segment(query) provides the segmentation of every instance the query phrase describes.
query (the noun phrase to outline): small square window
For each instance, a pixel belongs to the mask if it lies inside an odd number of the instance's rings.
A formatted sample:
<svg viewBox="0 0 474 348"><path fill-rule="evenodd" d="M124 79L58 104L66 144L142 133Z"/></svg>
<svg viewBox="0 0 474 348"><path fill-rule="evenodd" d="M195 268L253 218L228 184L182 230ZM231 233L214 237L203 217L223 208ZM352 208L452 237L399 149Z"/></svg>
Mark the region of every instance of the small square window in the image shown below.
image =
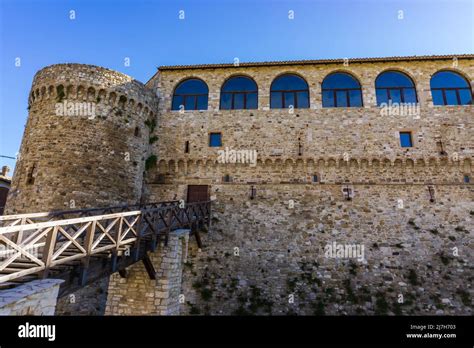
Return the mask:
<svg viewBox="0 0 474 348"><path fill-rule="evenodd" d="M401 147L413 147L412 136L411 132L400 132L400 143Z"/></svg>
<svg viewBox="0 0 474 348"><path fill-rule="evenodd" d="M470 176L468 175L464 175L464 183L468 184L469 182L470 184Z"/></svg>
<svg viewBox="0 0 474 348"><path fill-rule="evenodd" d="M209 146L212 147L221 147L222 145L222 137L221 133L210 133L209 142Z"/></svg>

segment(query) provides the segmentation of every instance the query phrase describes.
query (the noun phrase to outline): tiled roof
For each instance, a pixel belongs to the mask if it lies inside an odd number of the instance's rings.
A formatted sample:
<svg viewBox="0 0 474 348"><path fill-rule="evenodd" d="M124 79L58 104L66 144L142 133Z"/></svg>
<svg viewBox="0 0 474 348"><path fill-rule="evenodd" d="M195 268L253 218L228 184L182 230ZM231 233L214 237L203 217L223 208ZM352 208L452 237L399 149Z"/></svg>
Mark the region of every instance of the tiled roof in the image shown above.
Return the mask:
<svg viewBox="0 0 474 348"><path fill-rule="evenodd" d="M461 59L470 59L474 58L474 54L461 54L457 55L451 54L453 55L434 55L412 56L405 56L362 58L348 58L349 63L380 62L407 61L426 60L443 60L456 58ZM291 65L329 64L339 63L340 64L344 63L346 58L340 58L338 59L329 59L307 60L279 61L257 62L247 62L239 63L238 67L278 66ZM158 67L158 70L169 70L192 69L199 69L230 68L236 66L232 63L219 63L215 64L208 64L186 65L162 66Z"/></svg>

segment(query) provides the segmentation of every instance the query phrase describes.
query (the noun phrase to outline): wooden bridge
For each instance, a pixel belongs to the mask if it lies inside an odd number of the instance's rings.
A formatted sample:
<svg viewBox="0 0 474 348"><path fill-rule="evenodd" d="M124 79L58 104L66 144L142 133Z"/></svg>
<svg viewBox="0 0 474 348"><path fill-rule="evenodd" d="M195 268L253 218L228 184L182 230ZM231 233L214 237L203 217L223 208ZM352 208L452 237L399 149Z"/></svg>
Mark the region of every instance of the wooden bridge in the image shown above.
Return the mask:
<svg viewBox="0 0 474 348"><path fill-rule="evenodd" d="M147 253L155 250L160 241L167 243L169 232L178 229L190 229L201 248L201 242L199 231L204 228L209 229L211 221L211 201L187 203L176 201L134 205L28 214L0 216L0 288L10 287L39 278L54 278L66 280L60 291L61 297L103 277L119 271L123 277L128 266L142 260L150 276L154 276L153 269Z"/></svg>

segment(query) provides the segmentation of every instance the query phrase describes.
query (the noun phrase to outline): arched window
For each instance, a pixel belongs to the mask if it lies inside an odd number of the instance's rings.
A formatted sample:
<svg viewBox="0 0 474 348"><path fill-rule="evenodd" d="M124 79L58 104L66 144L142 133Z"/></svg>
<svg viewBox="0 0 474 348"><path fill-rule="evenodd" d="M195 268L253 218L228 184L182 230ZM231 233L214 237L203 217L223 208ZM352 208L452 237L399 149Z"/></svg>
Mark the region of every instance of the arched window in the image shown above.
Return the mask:
<svg viewBox="0 0 474 348"><path fill-rule="evenodd" d="M467 80L457 73L450 71L440 71L433 75L430 82L431 91L434 105L463 105L472 104L472 93L471 88Z"/></svg>
<svg viewBox="0 0 474 348"><path fill-rule="evenodd" d="M322 99L323 107L362 107L362 95L360 83L352 76L346 73L332 73L323 80L322 87Z"/></svg>
<svg viewBox="0 0 474 348"><path fill-rule="evenodd" d="M241 76L231 78L224 83L221 89L220 108L225 110L236 109L257 109L257 100L258 96L257 85L251 78Z"/></svg>
<svg viewBox="0 0 474 348"><path fill-rule="evenodd" d="M380 74L375 81L377 104L379 106L384 103L389 104L389 100L392 103L417 103L417 98L415 86L413 82L406 74L395 71L387 71Z"/></svg>
<svg viewBox="0 0 474 348"><path fill-rule="evenodd" d="M276 78L272 83L271 88L270 102L271 108L290 108L291 105L295 108L309 108L309 92L308 85L304 79L294 74L286 74Z"/></svg>
<svg viewBox="0 0 474 348"><path fill-rule="evenodd" d="M180 110L182 105L185 110L207 110L208 106L208 88L206 84L200 79L193 78L184 81L179 84L176 88L174 92L172 103L172 110Z"/></svg>

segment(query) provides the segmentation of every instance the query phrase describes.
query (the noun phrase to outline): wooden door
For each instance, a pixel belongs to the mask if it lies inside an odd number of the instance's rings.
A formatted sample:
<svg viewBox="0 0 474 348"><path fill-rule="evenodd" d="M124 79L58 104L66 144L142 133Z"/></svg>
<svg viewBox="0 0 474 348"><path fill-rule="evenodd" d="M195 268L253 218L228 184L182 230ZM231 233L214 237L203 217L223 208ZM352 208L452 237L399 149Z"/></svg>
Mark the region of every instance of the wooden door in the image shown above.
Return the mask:
<svg viewBox="0 0 474 348"><path fill-rule="evenodd" d="M197 202L208 201L209 199L209 186L207 185L188 185L187 192L187 201L188 203Z"/></svg>

